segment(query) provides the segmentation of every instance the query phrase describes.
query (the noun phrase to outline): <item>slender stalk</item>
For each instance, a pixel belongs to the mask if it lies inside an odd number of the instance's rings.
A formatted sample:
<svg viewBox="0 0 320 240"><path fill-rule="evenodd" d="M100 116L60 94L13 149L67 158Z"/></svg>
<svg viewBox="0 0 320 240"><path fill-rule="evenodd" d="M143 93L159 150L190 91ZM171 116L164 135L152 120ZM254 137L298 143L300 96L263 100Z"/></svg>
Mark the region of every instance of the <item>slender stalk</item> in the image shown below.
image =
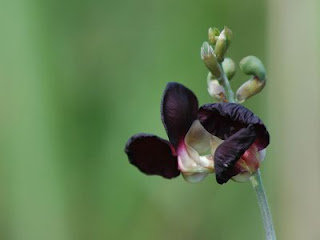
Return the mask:
<svg viewBox="0 0 320 240"><path fill-rule="evenodd" d="M265 193L261 177L261 174L259 168L256 173L252 176L251 175L250 180L254 189L255 189L259 206L262 217L263 222L266 235L266 240L276 240L276 236L272 220L271 212L269 207L268 204L266 193ZM219 64L222 75L221 73L221 82L225 89L227 93L227 100L230 102L235 102L233 90L232 90L228 79L222 68Z"/></svg>
<svg viewBox="0 0 320 240"><path fill-rule="evenodd" d="M266 240L276 240L276 236L272 220L271 212L269 207L268 204L266 193L265 193L261 177L261 174L259 168L258 171L250 178L252 185L256 192L257 197L263 222L266 235Z"/></svg>
<svg viewBox="0 0 320 240"><path fill-rule="evenodd" d="M233 91L231 87L228 79L220 63L219 65L221 74L220 79L221 82L226 91L227 95L227 97L228 101L233 103L235 102L234 95Z"/></svg>

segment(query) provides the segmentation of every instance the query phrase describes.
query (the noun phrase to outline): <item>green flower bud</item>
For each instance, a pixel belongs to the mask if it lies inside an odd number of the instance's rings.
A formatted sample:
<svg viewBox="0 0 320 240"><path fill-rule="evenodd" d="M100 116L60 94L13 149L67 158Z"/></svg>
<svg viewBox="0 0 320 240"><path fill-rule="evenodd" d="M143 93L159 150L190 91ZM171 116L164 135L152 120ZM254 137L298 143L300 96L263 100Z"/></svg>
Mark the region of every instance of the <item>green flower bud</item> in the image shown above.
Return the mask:
<svg viewBox="0 0 320 240"><path fill-rule="evenodd" d="M234 61L230 58L225 58L223 62L222 61L222 66L223 70L225 73L228 79L231 80L235 74L236 70L236 67Z"/></svg>
<svg viewBox="0 0 320 240"><path fill-rule="evenodd" d="M221 85L220 84L218 80L213 77L211 73L209 73L208 76L207 81L208 85L208 89L209 95L219 101L226 101L226 95L224 87Z"/></svg>
<svg viewBox="0 0 320 240"><path fill-rule="evenodd" d="M215 44L219 35L220 35L220 31L216 28L209 28L208 33L208 37L209 41L211 44Z"/></svg>
<svg viewBox="0 0 320 240"><path fill-rule="evenodd" d="M225 37L226 35L227 47L228 47L230 46L232 37L232 32L229 28L225 26L223 32L224 30Z"/></svg>
<svg viewBox="0 0 320 240"><path fill-rule="evenodd" d="M261 81L265 80L266 76L266 71L264 66L260 59L254 56L247 56L240 61L240 68L244 73L248 75L252 75L256 77Z"/></svg>
<svg viewBox="0 0 320 240"><path fill-rule="evenodd" d="M216 42L215 49L214 51L217 57L218 62L222 62L224 58L224 56L231 42L232 34L231 30L229 28L225 27L223 31L220 34Z"/></svg>
<svg viewBox="0 0 320 240"><path fill-rule="evenodd" d="M260 59L254 56L247 56L240 61L240 68L245 74L249 75L253 75L253 77L246 82L238 89L236 94L237 100L241 103L260 92L264 87L266 83L266 71L264 66Z"/></svg>
<svg viewBox="0 0 320 240"><path fill-rule="evenodd" d="M247 81L239 87L239 88L236 93L236 97L238 102L241 103L245 101L247 99L255 95L261 91L264 87L266 82L265 80L261 81L256 77L253 77L253 78Z"/></svg>
<svg viewBox="0 0 320 240"><path fill-rule="evenodd" d="M216 57L212 48L209 44L208 42L204 42L201 48L201 57L204 62L206 66L212 74L214 76L217 78L218 78L221 76L221 72L220 67L217 61Z"/></svg>

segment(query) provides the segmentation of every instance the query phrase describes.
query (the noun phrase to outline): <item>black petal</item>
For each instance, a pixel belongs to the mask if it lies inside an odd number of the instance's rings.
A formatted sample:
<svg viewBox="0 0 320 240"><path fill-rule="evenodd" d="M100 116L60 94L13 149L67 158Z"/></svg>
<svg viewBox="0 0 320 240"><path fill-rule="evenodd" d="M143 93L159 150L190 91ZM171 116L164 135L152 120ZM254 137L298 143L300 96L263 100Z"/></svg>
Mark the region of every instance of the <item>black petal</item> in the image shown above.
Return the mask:
<svg viewBox="0 0 320 240"><path fill-rule="evenodd" d="M251 145L254 141L256 137L255 129L253 125L249 125L247 128L243 128L223 142L216 150L214 155L214 159L216 178L217 182L220 184L226 183L230 178L238 174L234 167L236 163L244 153Z"/></svg>
<svg viewBox="0 0 320 240"><path fill-rule="evenodd" d="M201 106L198 113L198 117L201 123L205 128L208 131L212 134L222 139L226 139L242 128L245 128L249 125L253 125L257 136L255 143L260 151L269 145L269 134L265 126L261 120L248 109L238 104L234 103L217 103L215 104L208 104Z"/></svg>
<svg viewBox="0 0 320 240"><path fill-rule="evenodd" d="M169 142L154 135L146 134L138 134L131 137L126 144L125 151L128 156L130 163L137 167L139 170L148 175L159 175L166 178L172 178L176 177L181 173L178 169L177 157L173 155L172 150L174 151Z"/></svg>
<svg viewBox="0 0 320 240"><path fill-rule="evenodd" d="M176 149L181 140L182 141L196 117L197 117L198 105L198 101L196 97L192 91L180 84L172 82L173 83L168 83L163 95L161 107L161 114L163 123L170 141Z"/></svg>

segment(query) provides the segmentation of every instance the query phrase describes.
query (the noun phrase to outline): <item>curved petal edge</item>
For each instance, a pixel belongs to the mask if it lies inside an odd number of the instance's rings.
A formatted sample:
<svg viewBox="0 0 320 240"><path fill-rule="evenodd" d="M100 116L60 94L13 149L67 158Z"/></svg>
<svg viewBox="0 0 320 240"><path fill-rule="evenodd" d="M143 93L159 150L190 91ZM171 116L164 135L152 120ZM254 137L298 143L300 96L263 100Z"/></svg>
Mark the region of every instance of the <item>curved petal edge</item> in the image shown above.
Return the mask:
<svg viewBox="0 0 320 240"><path fill-rule="evenodd" d="M176 149L179 145L188 131L193 122L197 117L198 106L198 102L197 98L193 92L181 84L175 82L171 82L167 84L167 85L162 98L161 109L161 116L163 124L165 128L170 141Z"/></svg>
<svg viewBox="0 0 320 240"><path fill-rule="evenodd" d="M252 112L248 109L241 105L234 103L216 103L214 104L206 104L200 107L198 114L198 118L207 131L216 136L222 139L226 139L234 134L241 129L249 126L250 125L254 125L254 130L257 136L255 142L259 150L266 148L269 144L270 138L269 134L263 122Z"/></svg>
<svg viewBox="0 0 320 240"><path fill-rule="evenodd" d="M248 127L240 130L222 143L217 149L214 155L214 159L216 178L217 182L220 184L226 183L230 178L238 174L237 169L235 169L235 164L241 157L248 148L252 145L255 140L256 136L253 125L249 125Z"/></svg>
<svg viewBox="0 0 320 240"><path fill-rule="evenodd" d="M174 149L169 142L155 135L149 134L140 133L133 136L128 140L125 147L125 151L128 156L129 162L133 165L137 167L140 171L148 175L158 175L168 179L173 178L179 176L180 172L178 169L178 164Z"/></svg>

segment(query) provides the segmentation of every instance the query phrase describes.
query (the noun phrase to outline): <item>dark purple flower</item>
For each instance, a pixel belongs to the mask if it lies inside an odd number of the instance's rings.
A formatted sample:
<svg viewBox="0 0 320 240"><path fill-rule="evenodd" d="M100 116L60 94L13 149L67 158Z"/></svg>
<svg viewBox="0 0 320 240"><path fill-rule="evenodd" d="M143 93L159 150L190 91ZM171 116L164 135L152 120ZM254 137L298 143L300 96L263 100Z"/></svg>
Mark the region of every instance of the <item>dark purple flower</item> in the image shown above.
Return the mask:
<svg viewBox="0 0 320 240"><path fill-rule="evenodd" d="M237 181L246 181L258 168L260 163L263 159L265 154L265 149L269 143L269 134L263 122L248 109L238 104L232 103L223 103L207 104L198 108L198 101L194 93L179 83L168 83L163 95L161 106L161 114L163 123L169 138L169 142L154 135L148 134L138 134L131 137L126 144L125 151L127 153L130 163L146 174L151 175L158 175L168 178L173 178L178 176L181 172L186 180L190 182L196 182L200 181L210 173L216 173L216 178L218 183L222 184L226 182L231 178Z"/></svg>

